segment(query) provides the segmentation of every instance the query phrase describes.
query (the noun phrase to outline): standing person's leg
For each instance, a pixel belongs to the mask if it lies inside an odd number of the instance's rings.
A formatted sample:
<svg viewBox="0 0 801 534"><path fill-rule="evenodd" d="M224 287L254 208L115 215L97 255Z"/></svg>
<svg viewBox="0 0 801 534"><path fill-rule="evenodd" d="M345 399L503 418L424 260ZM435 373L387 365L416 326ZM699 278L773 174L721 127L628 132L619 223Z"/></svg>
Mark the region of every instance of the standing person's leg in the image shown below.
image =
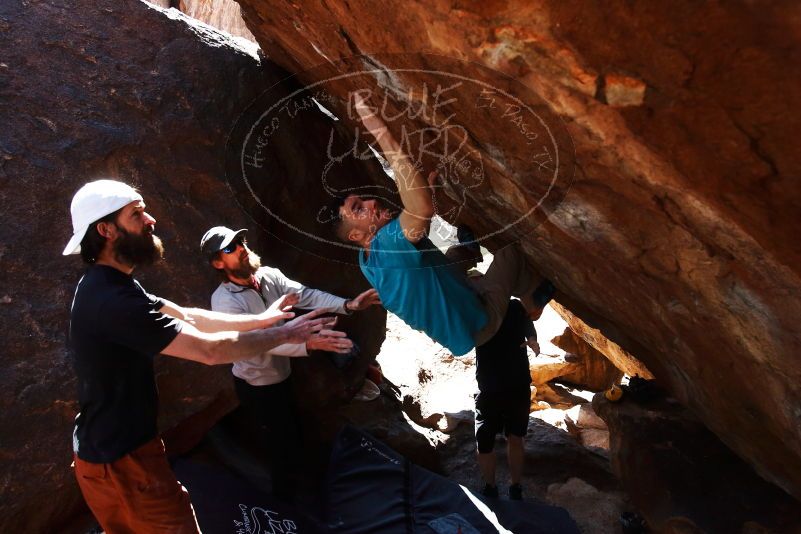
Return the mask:
<svg viewBox="0 0 801 534"><path fill-rule="evenodd" d="M269 411L265 404L265 397L271 386L253 386L238 377L234 377L235 391L239 400L241 409L248 424L249 436L251 440L255 442L259 457L269 456L272 445L269 424Z"/></svg>
<svg viewBox="0 0 801 534"><path fill-rule="evenodd" d="M475 430L477 449L477 459L479 467L485 486L482 493L488 497L498 497L498 492L495 481L496 469L496 458L494 450L495 436L502 428L502 423L495 409L492 396L480 392L476 398L475 421Z"/></svg>
<svg viewBox="0 0 801 534"><path fill-rule="evenodd" d="M105 532L117 534L136 534L132 528L120 495L109 474L107 464L98 464L84 461L74 456L74 465L75 475L84 498L95 518Z"/></svg>
<svg viewBox="0 0 801 534"><path fill-rule="evenodd" d="M509 490L510 499L517 500L522 500L522 488L521 484L524 461L524 438L526 434L530 412L530 391L526 388L519 391L509 392L505 401L504 414L504 429L507 440L507 454L511 483Z"/></svg>
<svg viewBox="0 0 801 534"><path fill-rule="evenodd" d="M256 441L260 457L269 459L271 467L272 487L275 495L289 500L294 493L294 483L290 475L297 467L299 455L300 440L297 422L294 411L290 378L277 384L258 386L251 385L235 376L235 388L246 417L253 426L253 439Z"/></svg>
<svg viewBox="0 0 801 534"><path fill-rule="evenodd" d="M152 533L195 534L200 533L187 490L178 482L168 463L163 444L160 439L154 439L116 461L109 464L93 464L76 459L76 474L82 491L95 517L108 534L148 534Z"/></svg>
<svg viewBox="0 0 801 534"><path fill-rule="evenodd" d="M199 534L200 532L187 490L178 482L168 462L163 442L158 438L145 444L120 460L111 464L113 477L120 481L118 484L129 489L130 493L127 506L129 515L133 518L134 531L141 534L159 533L182 534Z"/></svg>
<svg viewBox="0 0 801 534"><path fill-rule="evenodd" d="M280 383L270 386L270 397L268 402L270 423L269 427L272 431L273 479L273 491L276 496L285 500L293 500L296 489L296 480L301 469L302 447L302 441L292 389L291 377Z"/></svg>
<svg viewBox="0 0 801 534"><path fill-rule="evenodd" d="M496 455L493 449L489 452L483 453L479 451L477 455L479 467L482 478L486 485L493 487L496 487Z"/></svg>
<svg viewBox="0 0 801 534"><path fill-rule="evenodd" d="M519 485L521 481L524 456L523 441L523 437L512 434L507 434L507 448L511 485Z"/></svg>

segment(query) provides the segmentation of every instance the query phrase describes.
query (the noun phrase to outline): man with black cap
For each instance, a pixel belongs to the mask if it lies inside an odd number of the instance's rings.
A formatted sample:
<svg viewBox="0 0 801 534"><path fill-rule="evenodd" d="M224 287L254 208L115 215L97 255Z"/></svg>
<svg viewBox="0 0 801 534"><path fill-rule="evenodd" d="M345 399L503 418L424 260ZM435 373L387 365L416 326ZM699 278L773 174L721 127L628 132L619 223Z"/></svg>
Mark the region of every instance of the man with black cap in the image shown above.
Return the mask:
<svg viewBox="0 0 801 534"><path fill-rule="evenodd" d="M162 257L162 242L153 234L155 221L146 211L142 195L126 184L111 180L99 180L85 185L73 196L71 211L74 233L62 254L80 254L89 267L77 286L72 305L69 340L77 376L80 408L73 435L75 473L85 500L104 530L111 533L196 533L199 529L186 491L171 471L156 426L158 399L152 359L159 353L211 365L251 358L267 349L286 343L303 343L316 333L344 340L344 333L322 330L333 323L315 311L278 327L274 325L295 315L285 311L286 303L280 302L259 314L234 316L205 310L185 308L147 293L131 275L134 268L155 262Z"/></svg>
<svg viewBox="0 0 801 534"><path fill-rule="evenodd" d="M236 391L245 414L254 423L256 443L270 456L273 467L273 489L276 496L291 499L294 492L292 472L299 469L301 441L292 395L290 358L307 356L311 349L347 354L352 348L350 341L323 335L313 335L303 343L291 343L272 348L254 357L234 362L232 369ZM224 281L217 287L211 298L211 310L234 314L261 314L280 300L301 309L326 309L334 313L349 314L381 303L373 288L349 300L318 290L306 287L286 277L278 269L261 266L261 258L248 247L245 237L246 229L235 231L222 225L209 229L201 239L201 250L213 268L217 269Z"/></svg>

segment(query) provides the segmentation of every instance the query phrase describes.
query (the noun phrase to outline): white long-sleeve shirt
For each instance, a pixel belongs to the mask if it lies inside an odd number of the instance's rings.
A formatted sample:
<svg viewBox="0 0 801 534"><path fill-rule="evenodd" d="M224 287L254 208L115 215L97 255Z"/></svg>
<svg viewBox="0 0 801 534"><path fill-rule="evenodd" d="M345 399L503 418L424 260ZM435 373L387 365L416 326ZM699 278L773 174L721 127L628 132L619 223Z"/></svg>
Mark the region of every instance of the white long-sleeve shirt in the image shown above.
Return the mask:
<svg viewBox="0 0 801 534"><path fill-rule="evenodd" d="M346 299L318 290L305 287L299 283L284 276L279 269L268 267L262 267L254 274L260 285L260 291L229 282L221 283L211 296L211 307L213 311L237 314L258 314L264 312L268 307L285 294L292 292L299 292L299 301L294 307L307 309L316 308L327 308L336 313L347 313L344 307ZM255 386L271 385L279 383L287 379L291 373L290 356L307 356L305 343L301 344L284 344L265 352L259 356L233 363L232 371L235 376Z"/></svg>

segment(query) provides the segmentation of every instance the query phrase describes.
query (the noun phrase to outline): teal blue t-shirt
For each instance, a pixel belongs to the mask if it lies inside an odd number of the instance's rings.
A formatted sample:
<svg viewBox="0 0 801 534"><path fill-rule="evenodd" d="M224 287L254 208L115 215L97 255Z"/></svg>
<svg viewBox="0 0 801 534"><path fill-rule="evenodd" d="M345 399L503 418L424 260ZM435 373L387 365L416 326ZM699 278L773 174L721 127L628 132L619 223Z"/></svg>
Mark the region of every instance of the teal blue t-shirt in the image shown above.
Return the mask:
<svg viewBox="0 0 801 534"><path fill-rule="evenodd" d="M385 308L397 315L413 328L423 332L458 356L464 355L474 347L473 334L483 328L487 320L487 316L477 296L448 264L447 258L426 237L416 244L409 242L404 235L398 217L378 231L371 244L369 255L365 259L365 250L360 251L360 267L365 277L377 291Z"/></svg>

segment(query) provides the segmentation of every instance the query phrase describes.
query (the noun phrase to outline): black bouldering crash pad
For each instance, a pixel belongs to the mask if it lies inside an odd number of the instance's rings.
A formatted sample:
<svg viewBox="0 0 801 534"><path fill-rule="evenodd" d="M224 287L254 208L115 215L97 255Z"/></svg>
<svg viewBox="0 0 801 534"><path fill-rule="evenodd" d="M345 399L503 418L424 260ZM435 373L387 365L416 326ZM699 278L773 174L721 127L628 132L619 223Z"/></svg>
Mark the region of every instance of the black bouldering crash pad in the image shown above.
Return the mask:
<svg viewBox="0 0 801 534"><path fill-rule="evenodd" d="M188 490L201 531L205 534L291 534L322 533L328 532L325 526L304 510L278 500L270 494L260 491L247 481L218 466L199 462L189 458L179 458L173 462L173 469L178 479Z"/></svg>
<svg viewBox="0 0 801 534"><path fill-rule="evenodd" d="M365 432L349 426L343 429L334 445L328 474L326 518L330 531L341 533L399 533L432 534L513 532L531 534L580 534L576 525L565 509L533 501L482 500L465 487L414 464Z"/></svg>

